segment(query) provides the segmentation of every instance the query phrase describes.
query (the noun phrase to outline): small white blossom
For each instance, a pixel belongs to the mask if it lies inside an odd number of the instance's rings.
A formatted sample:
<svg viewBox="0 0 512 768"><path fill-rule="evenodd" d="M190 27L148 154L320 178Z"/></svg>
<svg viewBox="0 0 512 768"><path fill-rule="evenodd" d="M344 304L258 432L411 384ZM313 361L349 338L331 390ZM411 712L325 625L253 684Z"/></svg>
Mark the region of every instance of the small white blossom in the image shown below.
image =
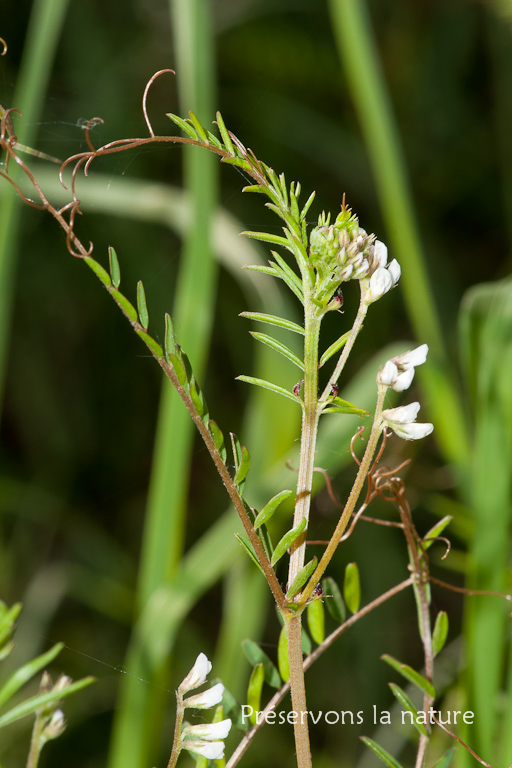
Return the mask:
<svg viewBox="0 0 512 768"><path fill-rule="evenodd" d="M373 258L372 262L375 268L385 267L387 263L388 254L388 250L386 245L382 241L377 240L374 245Z"/></svg>
<svg viewBox="0 0 512 768"><path fill-rule="evenodd" d="M200 686L206 681L206 677L209 673L211 671L212 665L204 653L200 653L197 658L194 666L179 686L179 690L183 693L194 689Z"/></svg>
<svg viewBox="0 0 512 768"><path fill-rule="evenodd" d="M392 358L393 362L400 368L403 370L407 370L412 367L415 367L424 363L425 363L428 351L428 344L423 344L414 349Z"/></svg>
<svg viewBox="0 0 512 768"><path fill-rule="evenodd" d="M380 298L392 288L396 285L400 277L401 269L395 258L387 267L379 266L373 271L366 286L366 294L365 298L367 304L371 304ZM383 250L379 248L378 259L382 258Z"/></svg>
<svg viewBox="0 0 512 768"><path fill-rule="evenodd" d="M219 683L203 692L190 697L184 700L184 706L189 708L202 709L210 708L219 704L222 699L224 691L224 684Z"/></svg>
<svg viewBox="0 0 512 768"><path fill-rule="evenodd" d="M214 742L203 742L185 741L182 746L189 751L204 757L209 760L216 760L224 758L224 742L220 741Z"/></svg>
<svg viewBox="0 0 512 768"><path fill-rule="evenodd" d="M377 382L382 385L391 387L396 391L403 391L409 388L414 376L415 371L415 367L424 363L428 352L428 345L424 344L413 350L410 350L389 360L379 372L377 376Z"/></svg>
<svg viewBox="0 0 512 768"><path fill-rule="evenodd" d="M420 407L418 401L407 405L396 408L384 410L382 413L382 417L386 425L394 431L399 436L407 440L414 440L423 438L430 434L433 430L433 424L429 423L416 423L415 420L418 414Z"/></svg>
<svg viewBox="0 0 512 768"><path fill-rule="evenodd" d="M209 741L213 741L226 738L231 728L232 722L230 718L214 723L206 723L195 725L189 725L184 728L182 734L192 736L196 738L204 739Z"/></svg>
<svg viewBox="0 0 512 768"><path fill-rule="evenodd" d="M48 740L53 739L57 737L65 730L66 726L66 721L63 714L62 710L58 709L53 713L50 721L44 729L43 734L44 738Z"/></svg>

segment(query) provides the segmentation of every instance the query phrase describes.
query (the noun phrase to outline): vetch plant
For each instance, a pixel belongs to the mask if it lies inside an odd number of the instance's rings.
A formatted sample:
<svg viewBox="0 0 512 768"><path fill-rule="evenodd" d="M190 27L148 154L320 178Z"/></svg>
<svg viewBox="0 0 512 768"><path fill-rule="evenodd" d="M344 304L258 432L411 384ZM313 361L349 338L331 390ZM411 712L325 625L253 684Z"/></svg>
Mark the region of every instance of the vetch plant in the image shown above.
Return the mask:
<svg viewBox="0 0 512 768"><path fill-rule="evenodd" d="M433 684L434 658L446 641L447 617L442 611L431 628L430 581L436 581L430 574L427 551L441 536L450 519L446 517L422 538L415 529L400 472L404 465L392 470L380 463L391 432L406 440L418 440L432 433L433 424L416 422L420 405L416 402L393 408L384 408L389 388L401 393L411 385L416 367L426 362L426 344L391 359L376 373L376 402L372 419L366 410L338 396L345 367L371 306L399 284L401 269L396 259L389 259L386 245L364 230L344 199L336 219L323 213L310 233L307 218L315 193L300 207L301 184L287 181L255 156L225 125L221 115L217 113L218 136L206 129L192 112L187 119L168 114L185 136L156 136L146 111L147 94L158 73L148 82L143 99L143 112L149 134L146 138L120 139L95 149L89 131L98 119L91 120L86 129L87 151L68 158L61 166L60 179L65 186L66 171L71 168L71 201L57 209L45 195L28 165L17 154L12 108L2 111L0 139L7 158L0 175L12 184L27 204L49 211L66 233L69 253L85 262L103 284L176 390L198 430L245 529L240 542L261 571L273 595L282 624L276 667L257 644L248 641L243 648L253 667L247 698L251 726L226 764L231 768L238 763L259 728L271 719L277 705L290 690L297 768L310 768L312 761L304 672L345 630L398 592L411 586L415 594L420 635L424 651L424 671L420 673L387 655L383 658L424 696L422 710L418 710L407 692L392 683L392 691L417 729L416 768L423 766L433 724L420 715L433 709L436 692ZM250 182L243 191L265 195L267 207L282 220L282 234L248 231L244 235L273 246L268 265L250 265L245 268L281 280L302 306L302 322L298 324L285 317L246 310L242 316L252 321L302 336L304 352L300 357L274 336L254 330L253 337L291 362L298 370L297 379L287 385L242 374L238 379L293 402L302 415L296 489L280 491L259 510L252 507L244 491L250 467L250 452L232 432L228 441L212 417L185 350L180 346L170 314L165 315L163 347L149 331L149 314L143 282L136 287L136 307L121 291L121 269L115 249L109 248L109 271L92 257L93 245L84 246L73 228L80 206L75 183L81 168L87 173L93 160L149 144L190 144L215 153L223 163L236 166ZM319 421L328 414L353 414L369 421L364 454L359 460L352 440L351 453L358 468L345 504L338 505L327 476L326 480L331 497L341 512L320 559L309 555L308 534ZM169 767L174 766L183 749L207 760L222 760L232 722L239 724L239 708L220 683L201 693L184 696L204 684L212 666L203 653L178 688L176 726ZM362 608L359 572L354 562L346 567L343 594L332 578L325 575L340 543L349 537L360 520L396 526L404 532L409 560L409 578ZM337 339L326 348L320 333L325 315L341 310L346 283L358 283L360 305L350 328L340 327ZM273 541L268 525L282 502L295 495L293 519L280 539ZM398 508L399 521L381 521L367 516L367 507L377 497L392 503ZM206 709L218 707L212 724L189 724L184 721L185 709ZM32 188L33 200L19 182L9 176L9 163L15 162ZM398 761L368 737L365 742L388 766L398 767ZM340 627L325 637L324 601ZM317 647L303 651L303 616ZM260 711L264 682L278 690L269 703ZM281 582L276 566L289 556L285 584ZM450 755L442 758L444 768L449 764ZM353 614L347 620L345 604Z"/></svg>

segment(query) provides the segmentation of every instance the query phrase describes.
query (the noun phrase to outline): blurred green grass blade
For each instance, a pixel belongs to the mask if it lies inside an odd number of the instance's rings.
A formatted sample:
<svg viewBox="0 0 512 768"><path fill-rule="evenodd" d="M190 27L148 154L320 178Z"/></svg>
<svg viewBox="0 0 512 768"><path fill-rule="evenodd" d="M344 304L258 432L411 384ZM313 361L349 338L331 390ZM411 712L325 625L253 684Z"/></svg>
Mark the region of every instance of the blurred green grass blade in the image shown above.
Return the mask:
<svg viewBox="0 0 512 768"><path fill-rule="evenodd" d="M429 370L420 372L419 380L424 389L436 428L436 435L448 460L456 464L460 470L467 471L469 456L469 438L455 384L447 369L446 351L423 255L397 128L394 118L364 0L329 0L333 31L343 65L343 69L358 113L373 168L380 201L392 252L402 266L401 284L409 317L418 340L428 342L430 349Z"/></svg>
<svg viewBox="0 0 512 768"><path fill-rule="evenodd" d="M512 491L510 467L512 463L512 307L512 280L477 286L470 290L463 299L460 316L460 343L465 373L472 396L475 425L474 452L469 497L475 528L470 548L468 583L472 589L503 590L507 559L512 499ZM466 618L468 707L478 712L471 734L476 741L475 750L494 762L500 756L493 751L496 740L496 701L500 694L507 626L506 622L507 604L498 598L472 597L466 603Z"/></svg>
<svg viewBox="0 0 512 768"><path fill-rule="evenodd" d="M169 382L163 386L147 508L138 587L138 608L144 613L176 575L183 548L191 451L195 428ZM216 291L216 265L212 257L211 230L217 195L217 158L193 148L184 148L184 186L190 193L191 221L184 242L173 313L178 339L190 358L198 380L203 378L210 341ZM214 115L214 62L210 16L204 0L174 0L171 5L174 40L177 53L176 71L180 100L180 110L184 113L193 108L201 121L212 120ZM124 680L112 740L109 765L118 768L132 768L151 763L156 758L166 702L150 688L127 676ZM149 636L144 633L133 639L128 654L130 667L146 669L139 677L162 686L168 655L152 657L148 645L159 632L153 627Z"/></svg>
<svg viewBox="0 0 512 768"><path fill-rule="evenodd" d="M16 134L20 142L26 145L31 145L36 132L36 126L45 97L47 86L64 17L69 0L36 0L33 5L19 74L13 104L3 104L4 108L17 107L22 113L22 117L14 116ZM0 211L0 404L3 398L6 359L8 352L11 313L15 271L15 261L19 247L20 221L22 209L15 194L10 189L3 199ZM15 163L11 163L10 172L14 178L18 178Z"/></svg>

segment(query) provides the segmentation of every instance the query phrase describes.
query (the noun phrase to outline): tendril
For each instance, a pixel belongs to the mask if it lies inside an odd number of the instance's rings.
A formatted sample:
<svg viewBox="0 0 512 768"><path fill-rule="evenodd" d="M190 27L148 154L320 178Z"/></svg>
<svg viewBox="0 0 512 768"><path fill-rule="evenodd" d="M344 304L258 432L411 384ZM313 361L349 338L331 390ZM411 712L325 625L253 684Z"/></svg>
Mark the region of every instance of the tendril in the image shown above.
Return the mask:
<svg viewBox="0 0 512 768"><path fill-rule="evenodd" d="M146 85L143 95L142 102L142 109L144 117L147 126L151 137L154 138L155 136L152 126L147 113L147 99L148 93L152 85L155 81L161 74L168 73L176 74L174 70L170 69L164 69L155 73L150 79Z"/></svg>

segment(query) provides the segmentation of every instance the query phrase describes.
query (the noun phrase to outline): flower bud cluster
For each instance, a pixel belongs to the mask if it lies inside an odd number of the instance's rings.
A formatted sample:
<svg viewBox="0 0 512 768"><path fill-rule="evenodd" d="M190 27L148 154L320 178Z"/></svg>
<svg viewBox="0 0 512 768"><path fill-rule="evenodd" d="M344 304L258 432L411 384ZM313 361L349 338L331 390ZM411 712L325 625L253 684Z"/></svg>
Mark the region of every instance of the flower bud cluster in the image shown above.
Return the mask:
<svg viewBox="0 0 512 768"><path fill-rule="evenodd" d="M388 254L386 246L359 226L358 218L344 205L334 224L329 226L329 218L322 214L319 219L318 226L312 230L310 237L310 262L315 269L317 274L314 297L317 304L327 310L340 308L336 299L329 303L341 283L354 279L361 280L367 305L374 302L396 284L400 276L400 267L396 259L387 265Z"/></svg>
<svg viewBox="0 0 512 768"><path fill-rule="evenodd" d="M227 737L232 724L231 719L224 719L219 722L209 723L203 723L196 725L185 725L181 733L181 747L210 760L222 759L224 755L224 744L223 739ZM180 697L205 683L207 676L213 666L204 653L200 653L193 667L178 688L178 696ZM200 709L207 709L218 705L222 701L224 690L223 683L219 683L206 690L183 700L183 708Z"/></svg>

